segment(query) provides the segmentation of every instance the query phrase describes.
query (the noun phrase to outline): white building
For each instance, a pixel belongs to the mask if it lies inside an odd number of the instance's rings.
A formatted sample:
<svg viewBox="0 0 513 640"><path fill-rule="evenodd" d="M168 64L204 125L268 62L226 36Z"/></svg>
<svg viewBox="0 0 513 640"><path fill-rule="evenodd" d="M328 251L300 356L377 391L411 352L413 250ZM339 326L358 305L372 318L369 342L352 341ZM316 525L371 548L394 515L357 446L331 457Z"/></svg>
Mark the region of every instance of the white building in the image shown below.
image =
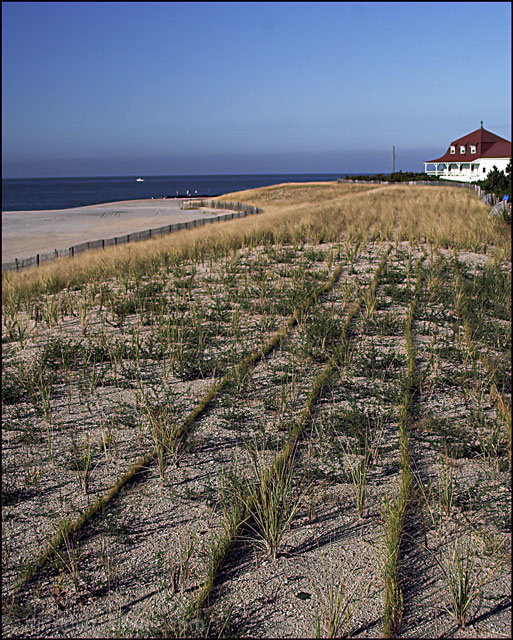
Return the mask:
<svg viewBox="0 0 513 640"><path fill-rule="evenodd" d="M484 129L481 120L481 128L458 139L451 142L445 154L439 158L424 162L426 174L443 179L464 182L473 182L485 179L490 170L494 167L503 172L511 160L511 142L504 139Z"/></svg>

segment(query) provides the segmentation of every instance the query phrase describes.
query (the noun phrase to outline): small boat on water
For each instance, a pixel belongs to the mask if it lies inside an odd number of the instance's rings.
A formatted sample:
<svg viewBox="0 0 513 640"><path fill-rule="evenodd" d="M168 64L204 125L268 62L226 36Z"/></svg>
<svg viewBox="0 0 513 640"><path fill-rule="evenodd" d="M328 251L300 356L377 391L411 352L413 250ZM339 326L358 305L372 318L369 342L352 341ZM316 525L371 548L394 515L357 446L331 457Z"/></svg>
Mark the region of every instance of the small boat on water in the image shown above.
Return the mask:
<svg viewBox="0 0 513 640"><path fill-rule="evenodd" d="M135 179L137 180L135 181L139 182L143 182L144 180L144 178L139 178L141 177Z"/></svg>

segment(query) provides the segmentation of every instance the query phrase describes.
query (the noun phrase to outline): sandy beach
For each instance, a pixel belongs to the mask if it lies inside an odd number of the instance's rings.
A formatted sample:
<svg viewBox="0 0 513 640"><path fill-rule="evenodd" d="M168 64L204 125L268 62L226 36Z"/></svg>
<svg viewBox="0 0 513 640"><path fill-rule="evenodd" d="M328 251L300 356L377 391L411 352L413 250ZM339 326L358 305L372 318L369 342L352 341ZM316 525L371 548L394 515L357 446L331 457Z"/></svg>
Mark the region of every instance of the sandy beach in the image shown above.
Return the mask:
<svg viewBox="0 0 513 640"><path fill-rule="evenodd" d="M226 213L222 210L196 209L181 211L180 206L182 200L160 199L123 201L56 210L2 212L2 262L31 257L39 253L49 253L56 249L61 250L83 242L105 239L158 227Z"/></svg>

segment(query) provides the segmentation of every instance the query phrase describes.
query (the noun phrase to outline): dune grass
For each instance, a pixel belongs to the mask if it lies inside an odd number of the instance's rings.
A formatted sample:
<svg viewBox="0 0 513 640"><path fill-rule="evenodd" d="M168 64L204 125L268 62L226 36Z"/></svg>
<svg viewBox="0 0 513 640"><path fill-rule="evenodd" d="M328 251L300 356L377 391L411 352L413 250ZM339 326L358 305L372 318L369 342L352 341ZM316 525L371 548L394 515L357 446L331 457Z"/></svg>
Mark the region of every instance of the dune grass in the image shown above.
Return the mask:
<svg viewBox="0 0 513 640"><path fill-rule="evenodd" d="M510 254L510 229L503 221L488 218L485 206L474 192L455 188L406 185L358 185L339 183L280 184L279 185L230 194L217 199L239 199L262 208L263 213L251 217L184 231L148 241L84 253L74 258L62 258L47 264L21 272L3 274L2 283L4 302L9 303L17 299L29 300L41 293L48 294L121 275L136 277L138 273L152 274L163 266L169 268L185 257L202 260L223 255L244 246L258 246L268 244L297 244L337 241L343 238L356 242L368 239L424 242L460 250L469 249L485 251L490 248L503 257Z"/></svg>
<svg viewBox="0 0 513 640"><path fill-rule="evenodd" d="M241 193L238 200L259 205L265 213L132 245L88 253L4 278L4 437L8 454L2 480L7 512L1 559L11 585L6 609L17 636L41 635L42 624L70 635L69 619L80 609L93 619L106 604L116 613L93 632L142 636L162 618L156 636L267 634L274 615L284 635L304 635L314 616L316 635L358 634L358 620L388 637L421 626L420 638L434 636L427 616L432 576L449 612L441 624L482 625L475 609L490 588L494 600L484 604L504 631L506 624L493 607L505 587L481 582L488 573L488 556L501 546L508 530L505 483L510 370L501 355L510 345L509 261L509 230L505 222L491 219L475 194L451 187L320 184L274 186ZM470 534L468 516L482 545L473 565L461 564L466 546L446 556L437 549L455 526ZM234 504L225 489L224 465L240 472ZM322 572L322 544L330 544L330 572ZM418 502L413 469L423 471ZM410 543L423 533L426 549ZM469 498L462 492L462 477L468 482ZM252 442L263 445L251 459ZM32 616L25 604L42 608ZM66 611L54 616L55 603Z"/></svg>

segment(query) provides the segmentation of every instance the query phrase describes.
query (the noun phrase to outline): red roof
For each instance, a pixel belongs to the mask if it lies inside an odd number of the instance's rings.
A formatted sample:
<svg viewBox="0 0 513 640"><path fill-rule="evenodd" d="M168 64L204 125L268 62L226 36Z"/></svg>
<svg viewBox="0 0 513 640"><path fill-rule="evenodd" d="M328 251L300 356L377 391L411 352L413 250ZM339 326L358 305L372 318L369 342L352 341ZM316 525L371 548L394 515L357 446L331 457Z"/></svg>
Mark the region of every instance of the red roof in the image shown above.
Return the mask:
<svg viewBox="0 0 513 640"><path fill-rule="evenodd" d="M511 142L492 133L482 128L477 129L477 130L451 142L449 147L446 152L442 157L425 162L470 162L479 158L511 158ZM450 146L455 146L455 153L450 154ZM464 145L467 153L461 154L460 149ZM471 153L471 146L476 146L476 153Z"/></svg>

